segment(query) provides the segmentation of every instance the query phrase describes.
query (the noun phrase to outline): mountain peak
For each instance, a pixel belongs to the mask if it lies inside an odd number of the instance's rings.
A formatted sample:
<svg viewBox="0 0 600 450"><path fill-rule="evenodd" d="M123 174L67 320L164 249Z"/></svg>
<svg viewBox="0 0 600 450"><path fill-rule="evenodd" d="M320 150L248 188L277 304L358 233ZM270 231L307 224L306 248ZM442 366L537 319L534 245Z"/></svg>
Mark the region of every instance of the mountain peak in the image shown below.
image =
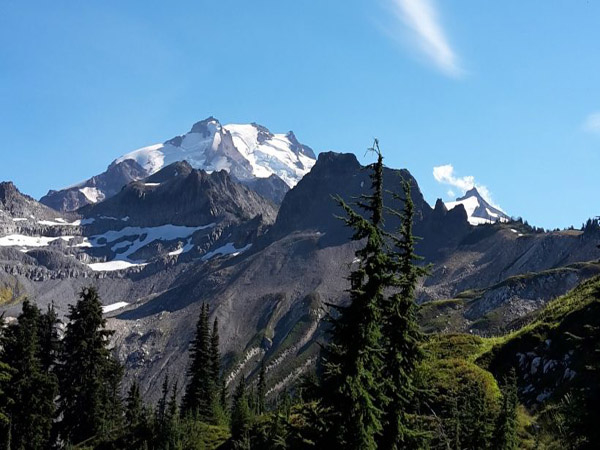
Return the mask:
<svg viewBox="0 0 600 450"><path fill-rule="evenodd" d="M316 162L316 156L311 148L299 142L292 132L276 134L265 127L256 123L222 125L213 115L193 124L189 132L166 141L134 150L113 161L107 171L83 182L59 191L53 191L41 199L43 203L63 211L74 210L82 206L109 198L117 193L130 182L147 178L173 163L186 160L192 168L204 170L209 173L225 170L236 180L249 186L253 186L265 193L274 193L268 197L274 199L281 198L286 191L297 184ZM119 176L112 176L109 172L119 170ZM282 184L272 180L273 176L278 177ZM184 171L190 169L182 167Z"/></svg>
<svg viewBox="0 0 600 450"><path fill-rule="evenodd" d="M463 197L458 198L457 201L464 200L470 197L472 197L474 196L478 198L483 199L483 198L475 186L474 185L471 189L467 190Z"/></svg>
<svg viewBox="0 0 600 450"><path fill-rule="evenodd" d="M209 117L205 119L195 123L191 128L190 133L197 133L201 134L205 137L208 137L216 131L221 128L220 122L215 118L213 116L209 116Z"/></svg>
<svg viewBox="0 0 600 450"><path fill-rule="evenodd" d="M444 203L448 210L452 209L461 204L465 209L467 213L467 219L471 225L476 225L494 223L499 221L504 222L509 221L510 217L500 209L491 205L479 192L476 187L472 187L463 196L456 199L457 201Z"/></svg>

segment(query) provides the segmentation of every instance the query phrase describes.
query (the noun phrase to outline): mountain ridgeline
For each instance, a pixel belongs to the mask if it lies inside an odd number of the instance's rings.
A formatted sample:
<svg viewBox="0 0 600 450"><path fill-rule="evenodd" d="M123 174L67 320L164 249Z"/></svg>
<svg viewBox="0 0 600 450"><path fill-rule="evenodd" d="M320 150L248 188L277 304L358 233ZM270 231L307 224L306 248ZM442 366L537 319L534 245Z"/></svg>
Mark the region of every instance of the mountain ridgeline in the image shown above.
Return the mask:
<svg viewBox="0 0 600 450"><path fill-rule="evenodd" d="M51 305L57 320L67 324L77 295L90 285L97 292L115 358L123 372L123 386L137 403L157 404L153 426L166 430L214 436L219 445L243 445L267 449L276 437L290 448L306 448L302 442L322 443L318 435L328 432L314 417L330 418L343 442L355 442L332 403L322 402L323 346L331 341L332 321L357 299L351 288L367 257L359 254L368 237L345 225L343 204L354 208L357 199L373 198L373 166L362 167L354 155L322 151L317 157L291 133L274 134L260 125L223 125L210 117L194 125L189 133L117 158L104 173L70 188L51 192L39 202L19 192L11 182L0 184L0 308L7 324L19 324L26 297L43 312ZM410 195L410 235L415 234L414 252L424 258L415 268L428 267L428 275L415 278L414 285L381 285L381 293L403 286L415 302L413 314L425 334L411 337L420 343L407 382L434 395L415 399L407 416L398 418L406 428L392 432L389 415L378 413L359 441L368 447L405 434L405 448L449 448L516 448L514 444L494 447L516 433L522 448L552 448L551 441L569 442L571 431L586 424L576 420L565 425L563 436L553 435L551 411L558 410L565 422L569 413L564 386L573 384L580 394L573 401L581 411L587 409L585 392L594 375L584 369L597 364L576 352L580 337L590 349L597 343L592 315L600 266L597 246L600 241L599 221L591 220L580 230L542 231L493 207L474 188L455 202L427 204L411 172L380 166L382 214L376 228L386 242L379 250L388 252L390 236L406 231L407 191ZM207 323L218 323L219 376L212 374L202 425L175 412L189 380L190 342L198 340L199 316ZM364 398L385 411L387 398L403 398L394 390L386 355L380 364L388 389ZM587 448L589 429L585 429L575 448ZM552 331L556 325L577 338L564 339ZM388 343L389 329L371 329ZM385 307L381 312L382 324L393 316ZM578 308L586 308L590 316L570 314ZM390 279L398 276L390 255ZM591 288L568 293L582 283ZM379 373L377 360L369 371ZM198 358L198 342L191 354Z"/></svg>

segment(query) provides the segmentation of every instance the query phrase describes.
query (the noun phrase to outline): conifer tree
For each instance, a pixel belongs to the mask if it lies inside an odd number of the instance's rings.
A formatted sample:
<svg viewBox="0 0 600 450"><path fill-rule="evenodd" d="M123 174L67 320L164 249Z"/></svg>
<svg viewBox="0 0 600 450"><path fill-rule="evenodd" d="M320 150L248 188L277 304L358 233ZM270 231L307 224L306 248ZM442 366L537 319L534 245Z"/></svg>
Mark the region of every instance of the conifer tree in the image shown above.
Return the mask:
<svg viewBox="0 0 600 450"><path fill-rule="evenodd" d="M221 377L220 383L219 404L223 411L227 410L227 404L228 406L227 399L227 389L226 382L224 377Z"/></svg>
<svg viewBox="0 0 600 450"><path fill-rule="evenodd" d="M246 390L246 383L245 376L242 374L241 378L234 392L232 400L231 417L231 430L233 441L239 441L244 440L247 436L251 421L251 410L249 406L248 397Z"/></svg>
<svg viewBox="0 0 600 450"><path fill-rule="evenodd" d="M11 380L14 373L14 369L4 362L5 356L4 352L0 352L0 449L10 449L10 420L9 418L12 401L7 395L6 390L10 385ZM0 317L0 342L4 342L5 324L3 314Z"/></svg>
<svg viewBox="0 0 600 450"><path fill-rule="evenodd" d="M384 316L385 368L384 375L386 379L386 392L390 400L385 420L384 431L381 442L381 448L391 449L421 448L423 435L414 425L415 420L411 420L411 415L414 411L415 387L413 381L414 373L423 356L421 348L422 335L416 317L415 289L419 278L427 273L427 268L416 266L417 257L414 250L415 240L413 233L414 206L411 196L411 186L407 180L402 180L403 197L394 194L395 198L404 203L401 213L390 209L390 213L399 217L400 225L398 236L391 236L396 248L391 254L395 275L392 283L396 291L385 301Z"/></svg>
<svg viewBox="0 0 600 450"><path fill-rule="evenodd" d="M126 399L126 403L125 416L127 424L130 428L134 428L140 423L142 416L143 412L143 408L139 385L137 382L133 382L130 387L128 391Z"/></svg>
<svg viewBox="0 0 600 450"><path fill-rule="evenodd" d="M161 390L161 396L158 401L155 414L156 428L159 434L163 431L166 425L167 410L169 391L170 393L169 375L167 371L164 378Z"/></svg>
<svg viewBox="0 0 600 450"><path fill-rule="evenodd" d="M218 319L215 317L210 338L210 358L211 372L210 376L211 386L211 394L212 416L209 422L219 425L226 425L228 422L228 409L226 397L226 393L225 380L222 373L221 362L221 357L219 348L220 344Z"/></svg>
<svg viewBox="0 0 600 450"><path fill-rule="evenodd" d="M502 406L498 421L498 431L497 448L501 450L514 450L518 448L519 444L517 433L517 413L518 399L516 373L513 367L501 387L502 391Z"/></svg>
<svg viewBox="0 0 600 450"><path fill-rule="evenodd" d="M151 446L153 430L150 418L150 413L147 407L144 406L141 395L138 382L133 382L128 391L126 396L125 417L127 428L123 441L123 447L129 449L146 449Z"/></svg>
<svg viewBox="0 0 600 450"><path fill-rule="evenodd" d="M216 317L213 324L212 332L210 336L210 355L211 377L213 386L220 386L221 364L221 360L219 347L220 343L219 332L218 320Z"/></svg>
<svg viewBox="0 0 600 450"><path fill-rule="evenodd" d="M60 323L55 308L53 301L48 307L46 312L40 317L40 358L43 371L50 373L55 373L58 360L60 356L61 342L58 332L58 324Z"/></svg>
<svg viewBox="0 0 600 450"><path fill-rule="evenodd" d="M266 377L264 361L263 359L261 362L258 382L257 393L257 413L260 415L266 413Z"/></svg>
<svg viewBox="0 0 600 450"><path fill-rule="evenodd" d="M9 410L11 403L11 399L6 394L6 386L10 383L12 376L13 369L5 363L0 361L0 448L4 449L6 448L10 448L10 429Z"/></svg>
<svg viewBox="0 0 600 450"><path fill-rule="evenodd" d="M179 411L177 402L178 386L177 382L175 382L167 406L165 423L166 427L165 432L163 437L166 444L165 448L175 450L181 448L180 423Z"/></svg>
<svg viewBox="0 0 600 450"><path fill-rule="evenodd" d="M338 196L337 201L346 213L345 224L354 229L353 241L366 240L365 246L355 253L360 262L358 266L350 275L350 305L338 308L340 316L332 320L331 342L324 351L323 401L332 413L332 437L342 448L368 450L377 448L376 438L381 433L384 410L388 402L385 394L381 375L384 369L382 339L383 300L384 290L391 282L390 259L384 251L383 212L383 158L376 140L372 149L377 154L377 162L370 165L373 195L363 195L358 204L370 217L364 218Z"/></svg>
<svg viewBox="0 0 600 450"><path fill-rule="evenodd" d="M207 304L203 304L197 324L195 337L191 344L190 357L190 366L188 370L188 382L185 393L183 398L182 411L184 415L190 415L198 417L201 421L211 421L213 417L213 413L215 386L213 376L214 372L214 368L211 357L211 343L208 317L209 313L209 308Z"/></svg>
<svg viewBox="0 0 600 450"><path fill-rule="evenodd" d="M60 372L60 411L62 418L60 425L61 438L66 442L74 444L98 437L109 432L120 425L118 421L121 411L119 388L122 369L109 350L110 337L114 332L105 329L106 321L103 317L101 304L96 288L91 287L82 289L79 301L73 306L69 307L68 322L63 342Z"/></svg>
<svg viewBox="0 0 600 450"><path fill-rule="evenodd" d="M44 371L40 358L40 327L41 315L37 306L26 299L23 304L22 311L15 324L11 324L5 331L2 344L2 359L15 369L11 382L7 387L7 393L11 400L12 405L9 409L11 447L18 449L42 449L49 445L55 409L54 399L57 391L56 380L54 376Z"/></svg>

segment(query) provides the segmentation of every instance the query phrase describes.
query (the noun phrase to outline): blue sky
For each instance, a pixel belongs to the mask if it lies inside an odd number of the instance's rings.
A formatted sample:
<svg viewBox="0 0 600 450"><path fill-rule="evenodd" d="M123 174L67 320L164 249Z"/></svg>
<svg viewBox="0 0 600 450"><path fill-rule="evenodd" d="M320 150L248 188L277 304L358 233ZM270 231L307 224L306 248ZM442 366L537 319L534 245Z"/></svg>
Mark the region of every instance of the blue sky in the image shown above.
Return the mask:
<svg viewBox="0 0 600 450"><path fill-rule="evenodd" d="M407 167L417 178L427 201L458 195L471 183L486 188L495 203L512 215L525 217L533 224L549 227L579 226L587 217L600 214L600 25L600 1L539 0L492 2L447 0L241 1L29 1L4 0L0 4L0 179L14 181L22 191L38 198L52 188L60 188L103 171L115 156L187 132L193 123L212 114L223 123L259 122L277 133L293 129L300 140L317 150L355 152L364 163L364 149L378 136L389 167Z"/></svg>

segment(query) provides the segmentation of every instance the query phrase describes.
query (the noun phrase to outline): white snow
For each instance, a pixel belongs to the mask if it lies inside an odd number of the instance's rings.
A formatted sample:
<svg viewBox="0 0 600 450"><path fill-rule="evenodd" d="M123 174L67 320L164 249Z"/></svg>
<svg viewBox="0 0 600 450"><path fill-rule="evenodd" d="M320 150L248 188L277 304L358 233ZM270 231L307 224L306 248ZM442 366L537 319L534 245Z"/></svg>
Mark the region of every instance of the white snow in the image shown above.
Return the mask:
<svg viewBox="0 0 600 450"><path fill-rule="evenodd" d="M480 205L478 199L475 197L470 197L465 200L445 203L446 209L450 210L459 205L463 205L469 218L472 216L475 211Z"/></svg>
<svg viewBox="0 0 600 450"><path fill-rule="evenodd" d="M41 220L37 222L41 225L52 226L80 226L90 224L96 220L92 218L82 220L78 219L73 222L67 222L63 219L56 218L55 221L45 220Z"/></svg>
<svg viewBox="0 0 600 450"><path fill-rule="evenodd" d="M292 188L315 164L315 160L302 154L296 155L291 149L292 143L286 134L274 134L259 142L259 129L253 124L231 124L222 126L215 120L207 124L209 132L207 136L200 133L189 133L183 136L180 145L174 145L170 143L156 144L136 150L117 159L115 164L132 158L152 175L163 167L177 161L187 160L195 169L203 169L209 172L223 170L234 171L236 177L241 179L266 178L275 174Z"/></svg>
<svg viewBox="0 0 600 450"><path fill-rule="evenodd" d="M79 189L80 192L86 197L89 202L94 203L104 200L105 196L103 192L98 189L94 187L84 187Z"/></svg>
<svg viewBox="0 0 600 450"><path fill-rule="evenodd" d="M315 161L302 154L296 155L291 149L292 144L286 134L274 134L262 142L258 140L259 131L253 124L230 124L222 127L231 134L235 146L253 168L252 175L259 178L266 178L273 174L278 176L292 188L314 165Z"/></svg>
<svg viewBox="0 0 600 450"><path fill-rule="evenodd" d="M167 254L170 256L176 256L187 252L192 250L194 248L194 244L191 243L191 237L184 246L182 246L176 250L172 251Z"/></svg>
<svg viewBox="0 0 600 450"><path fill-rule="evenodd" d="M88 264L89 268L95 271L114 271L126 269L133 267L142 267L146 265L146 263L132 263L127 261L117 260L112 261L97 263Z"/></svg>
<svg viewBox="0 0 600 450"><path fill-rule="evenodd" d="M474 226L493 223L499 221L507 223L508 219L490 208L484 199L482 205L478 198L474 195L464 199L445 203L446 209L451 210L459 205L463 205L467 214L467 218L469 223ZM481 213L481 207L485 208L485 213ZM481 215L486 215L486 217L481 217ZM478 215L475 215L476 211Z"/></svg>
<svg viewBox="0 0 600 450"><path fill-rule="evenodd" d="M13 218L12 220L15 222L24 221L29 220L26 218Z"/></svg>
<svg viewBox="0 0 600 450"><path fill-rule="evenodd" d="M40 236L29 236L17 234L12 234L4 237L0 237L0 246L8 246L31 247L41 247L48 246L52 242L58 239L61 239L68 242L75 237L73 236L50 237Z"/></svg>
<svg viewBox="0 0 600 450"><path fill-rule="evenodd" d="M104 306L102 308L104 314L108 313L125 307L129 305L129 303L121 301L122 302L117 302L113 304Z"/></svg>
<svg viewBox="0 0 600 450"><path fill-rule="evenodd" d="M97 271L114 271L136 266L143 266L148 263L144 261L133 261L129 257L146 245L158 240L168 241L178 239L190 238L192 234L199 230L210 228L215 226L215 222L207 225L194 227L181 226L169 224L155 227L126 227L120 230L110 230L100 235L92 236L89 240L90 245L94 247L111 246L111 251L116 252L117 250L126 249L122 253L118 253L113 261L88 264L91 269ZM78 246L84 246L85 243Z"/></svg>
<svg viewBox="0 0 600 450"><path fill-rule="evenodd" d="M236 256L241 253L249 249L252 244L249 244L239 249L236 249L234 243L228 243L214 250L203 255L202 260L206 261L207 260L217 255L229 255Z"/></svg>
<svg viewBox="0 0 600 450"><path fill-rule="evenodd" d="M486 211L491 217L498 218L499 216L498 214L492 211L488 208L486 206Z"/></svg>
<svg viewBox="0 0 600 450"><path fill-rule="evenodd" d="M117 163L121 162L127 159L133 159L151 174L157 171L165 165L164 160L164 155L161 151L164 146L162 143L141 148L123 156L115 161Z"/></svg>
<svg viewBox="0 0 600 450"><path fill-rule="evenodd" d="M511 227L510 231L514 233L518 233L519 232L515 229L512 229Z"/></svg>
<svg viewBox="0 0 600 450"><path fill-rule="evenodd" d="M162 183L144 183L143 182L144 186L151 187L155 187L160 185Z"/></svg>

